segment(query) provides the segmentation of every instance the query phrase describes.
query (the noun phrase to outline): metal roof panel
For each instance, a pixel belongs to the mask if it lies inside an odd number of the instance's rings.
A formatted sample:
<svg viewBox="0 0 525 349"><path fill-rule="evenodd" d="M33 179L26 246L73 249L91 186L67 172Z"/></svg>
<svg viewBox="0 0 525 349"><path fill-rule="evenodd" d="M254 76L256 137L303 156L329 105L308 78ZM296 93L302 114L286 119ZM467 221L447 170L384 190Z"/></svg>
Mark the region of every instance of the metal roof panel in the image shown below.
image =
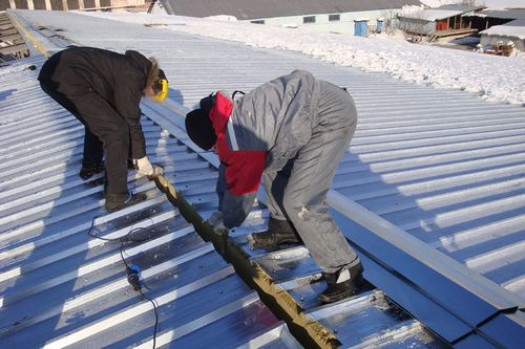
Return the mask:
<svg viewBox="0 0 525 349"><path fill-rule="evenodd" d="M122 51L130 47L158 58L170 79L172 104L165 108L145 103L143 125L148 137L148 153L154 160L165 163L167 176L204 218L216 209L214 155L200 152L188 142L179 118L203 96L217 89L248 89L301 66L322 78L347 87L357 103L360 119L355 138L337 173L333 188L344 200L331 197L329 203L371 211L372 218L350 230L348 214L342 216L348 238L356 231L366 235L379 228L368 225L386 218L396 238L403 228L426 244L420 254L443 243L464 251L473 246L479 230L488 249L498 240L515 235L501 252L508 253L505 276L501 280L503 264L481 254L473 254L481 261L473 271L456 267L463 259L452 260L456 253L444 247L429 254L447 263L427 266L448 280L455 278L467 288L482 284L487 300L522 302L521 288L509 287L514 295L479 275L484 274L505 286L522 277L519 239L524 231L517 226L523 213L519 173L524 164L520 146L523 108L484 102L464 92L434 89L396 81L385 75L365 73L349 67L337 67L291 52L251 48L236 44L63 12L18 11L14 13L28 28L59 23L64 36L59 43L48 37L41 38L52 49L59 49L67 41ZM0 132L0 142L9 147L0 184L6 189L0 219L2 255L6 264L1 265L3 311L22 318L2 325L13 330L1 338L18 343L29 339L21 336L25 329L41 334L51 343L135 345L151 345L151 327L138 319L151 319L150 304L137 302L136 294L119 295L127 286L115 244L86 239L93 220L103 236L117 237L142 227L159 239L126 250L142 265L147 282L159 287L151 290L162 303L159 343L203 343L214 333L231 333L232 345L289 346L289 335L275 318L255 332L239 328L240 320L249 321L266 310L220 258L207 250L210 244L203 242L151 182L129 175L130 188L148 193L149 201L107 216L103 210L100 186L90 186L78 179L81 137L69 117L39 90L35 80L36 72L11 70L2 89L7 96L0 108L7 111ZM470 330L468 325L429 296L429 290L421 289L399 272L403 267L389 249L384 258L392 260L386 266L365 255L368 278L425 323L441 327L440 335L451 340ZM289 251L296 269L280 266L278 257L251 251L252 259L261 261L284 288L312 314L317 314L329 327L344 329L358 313L326 313L313 299L322 283L314 282L319 272L301 249ZM363 312L386 320L385 327L362 327L360 343L406 347L406 341L384 341L383 333L398 333L424 346L441 344L435 337L419 342L413 339L425 333L417 322L395 321L370 309ZM267 211L258 207L246 224L231 235L246 251L245 234L263 229ZM104 336L105 324L129 330L129 343L122 337ZM98 299L95 292L118 285L115 294ZM57 290L60 295L54 304L37 304ZM36 122L54 134L56 140L32 127ZM235 299L214 291L235 289ZM457 328L442 320L448 316L458 322ZM361 295L349 303L359 304L369 296ZM184 297L198 305L198 310L183 302ZM522 317L504 319L518 325ZM58 325L56 332L49 332L50 324ZM25 308L25 301L41 308ZM82 304L69 308L78 297ZM179 288L186 292L178 302ZM32 324L29 314L40 320ZM347 337L347 346L357 344ZM472 305L467 298L464 311ZM218 297L218 302L201 303ZM465 245L452 245L457 239ZM23 150L27 142L32 151Z"/></svg>

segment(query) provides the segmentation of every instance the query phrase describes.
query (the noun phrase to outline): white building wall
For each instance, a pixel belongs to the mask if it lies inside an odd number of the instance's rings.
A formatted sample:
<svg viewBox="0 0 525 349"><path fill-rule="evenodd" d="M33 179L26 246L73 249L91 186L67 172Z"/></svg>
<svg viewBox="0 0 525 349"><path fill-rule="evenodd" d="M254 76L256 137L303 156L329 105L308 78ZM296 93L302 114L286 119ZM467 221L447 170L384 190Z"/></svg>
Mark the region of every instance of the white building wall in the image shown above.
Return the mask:
<svg viewBox="0 0 525 349"><path fill-rule="evenodd" d="M260 19L267 25L278 26L288 26L299 27L303 30L308 30L318 32L333 32L348 35L355 35L355 20L368 20L368 26L377 26L378 19L394 18L398 10L375 10L373 11L364 11L356 12L340 13L340 21L329 21L329 14L318 14L295 16ZM303 18L309 16L315 16L315 23L303 23Z"/></svg>

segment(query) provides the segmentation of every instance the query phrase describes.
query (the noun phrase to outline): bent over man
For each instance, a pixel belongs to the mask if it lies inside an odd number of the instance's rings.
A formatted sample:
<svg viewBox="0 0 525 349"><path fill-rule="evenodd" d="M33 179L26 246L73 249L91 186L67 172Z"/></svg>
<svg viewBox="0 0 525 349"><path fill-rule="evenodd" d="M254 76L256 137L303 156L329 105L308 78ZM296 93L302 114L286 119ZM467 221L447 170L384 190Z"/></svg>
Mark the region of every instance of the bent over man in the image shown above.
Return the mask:
<svg viewBox="0 0 525 349"><path fill-rule="evenodd" d="M217 190L219 201L219 211L208 220L217 232L223 232L242 223L249 214L262 177L271 214L267 231L251 235L252 243L258 246L273 246L285 243L304 243L317 265L321 268L328 287L319 297L320 301L326 303L334 302L352 295L361 281L362 267L359 259L329 214L326 199L337 167L353 136L357 121L357 115L353 99L346 91L330 83L317 79L307 71L298 70L271 81L232 101L226 93L220 91L201 100L199 109L194 110L186 115L186 129L192 141L205 150L215 148L221 162Z"/></svg>
<svg viewBox="0 0 525 349"><path fill-rule="evenodd" d="M47 94L76 117L85 127L83 160L80 175L84 180L104 170L103 158L105 155L105 178L106 210L115 211L133 203L145 199L144 195L131 195L127 189L127 178L128 160L130 156L139 173L143 175L152 175L154 170L146 154L145 141L140 122L141 112L139 106L141 98L147 95L160 102L166 98L168 90L166 76L153 58L149 59L137 52L131 50L121 54L106 50L88 47L71 47L55 54L46 61L41 70L38 78L42 88Z"/></svg>

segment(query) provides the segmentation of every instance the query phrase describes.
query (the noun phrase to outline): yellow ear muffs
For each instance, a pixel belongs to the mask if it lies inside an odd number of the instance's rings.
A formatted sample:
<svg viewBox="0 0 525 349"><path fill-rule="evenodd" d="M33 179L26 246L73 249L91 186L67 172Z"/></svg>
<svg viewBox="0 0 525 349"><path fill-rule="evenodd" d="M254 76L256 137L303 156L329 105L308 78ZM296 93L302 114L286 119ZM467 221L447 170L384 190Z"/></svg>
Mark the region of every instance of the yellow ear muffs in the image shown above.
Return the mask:
<svg viewBox="0 0 525 349"><path fill-rule="evenodd" d="M168 83L167 79L160 79L155 82L155 84L154 89L155 93L152 99L157 102L162 102L167 98L168 94Z"/></svg>

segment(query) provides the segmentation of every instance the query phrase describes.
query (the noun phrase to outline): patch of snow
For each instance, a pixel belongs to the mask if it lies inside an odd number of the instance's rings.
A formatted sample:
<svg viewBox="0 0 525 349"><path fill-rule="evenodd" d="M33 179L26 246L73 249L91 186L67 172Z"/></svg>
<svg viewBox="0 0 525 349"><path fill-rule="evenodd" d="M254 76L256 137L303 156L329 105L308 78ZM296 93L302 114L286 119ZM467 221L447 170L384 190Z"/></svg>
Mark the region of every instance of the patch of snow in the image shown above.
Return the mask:
<svg viewBox="0 0 525 349"><path fill-rule="evenodd" d="M236 17L235 16L225 15L218 15L214 16L204 17L207 19L221 21L232 22L236 22L238 21Z"/></svg>
<svg viewBox="0 0 525 349"><path fill-rule="evenodd" d="M326 33L314 33L301 30L242 22L228 22L177 16L136 14L83 12L83 14L121 21L142 24L156 23L181 24L159 28L165 30L171 30L242 43L256 47L273 48L299 51L316 59L344 66L350 66L373 72L384 72L390 74L395 78L440 88L451 88L464 90L481 95L483 99L521 105L525 105L525 55L521 53L514 57L506 57L482 54L471 51L464 51L409 43L397 36L373 35L367 38Z"/></svg>
<svg viewBox="0 0 525 349"><path fill-rule="evenodd" d="M481 34L494 35L505 36L516 37L523 40L525 39L525 20L515 20L502 25L496 25L489 28L485 30L480 32Z"/></svg>
<svg viewBox="0 0 525 349"><path fill-rule="evenodd" d="M443 19L463 14L462 11L449 10L431 9L424 9L420 7L416 6L404 6L399 13L400 17L419 19L430 21L434 21Z"/></svg>

